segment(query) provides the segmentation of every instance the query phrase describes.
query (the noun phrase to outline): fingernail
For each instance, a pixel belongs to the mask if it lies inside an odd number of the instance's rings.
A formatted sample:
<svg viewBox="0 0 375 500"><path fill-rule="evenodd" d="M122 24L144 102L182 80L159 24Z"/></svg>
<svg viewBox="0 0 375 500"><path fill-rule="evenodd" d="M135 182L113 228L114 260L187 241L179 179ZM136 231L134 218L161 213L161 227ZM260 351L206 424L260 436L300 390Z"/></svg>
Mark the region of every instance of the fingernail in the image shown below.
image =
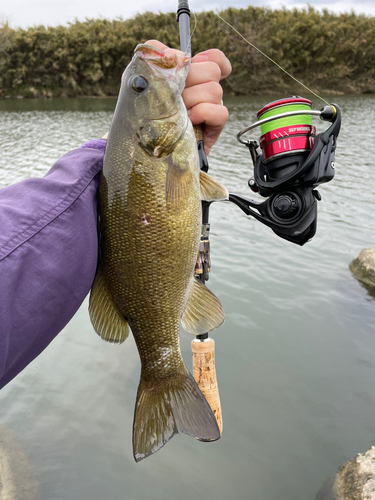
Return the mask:
<svg viewBox="0 0 375 500"><path fill-rule="evenodd" d="M193 62L195 63L200 62L204 62L208 60L208 56L204 54L199 54L193 58Z"/></svg>

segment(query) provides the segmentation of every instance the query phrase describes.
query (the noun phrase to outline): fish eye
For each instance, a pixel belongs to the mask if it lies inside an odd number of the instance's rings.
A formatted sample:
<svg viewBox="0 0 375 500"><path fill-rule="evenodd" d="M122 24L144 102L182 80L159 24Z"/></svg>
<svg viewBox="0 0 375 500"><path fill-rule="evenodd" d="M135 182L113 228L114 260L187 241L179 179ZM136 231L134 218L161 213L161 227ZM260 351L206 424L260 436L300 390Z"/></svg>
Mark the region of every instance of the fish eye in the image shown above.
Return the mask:
<svg viewBox="0 0 375 500"><path fill-rule="evenodd" d="M131 84L132 89L138 93L140 93L144 91L147 88L148 84L147 80L141 76L137 75L132 79Z"/></svg>

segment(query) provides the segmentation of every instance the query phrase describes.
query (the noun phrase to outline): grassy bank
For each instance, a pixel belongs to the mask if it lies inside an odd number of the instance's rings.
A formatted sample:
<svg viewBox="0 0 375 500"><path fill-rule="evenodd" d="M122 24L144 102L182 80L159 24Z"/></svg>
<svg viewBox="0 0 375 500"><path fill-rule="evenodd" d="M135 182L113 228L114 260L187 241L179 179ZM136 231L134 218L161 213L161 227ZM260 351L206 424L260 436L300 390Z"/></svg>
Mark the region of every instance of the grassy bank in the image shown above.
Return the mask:
<svg viewBox="0 0 375 500"><path fill-rule="evenodd" d="M155 38L171 46L178 47L178 25L175 20L175 13L159 14L146 13L127 20L88 20L54 28L41 26L27 29L12 29L5 23L0 26L0 97L117 96L121 74L131 58L135 45L149 38ZM327 12L320 13L312 8L304 10L272 10L265 8L249 7L245 9L227 9L220 14L250 41L311 88L322 93L375 93L375 18L349 13L338 15ZM233 65L233 74L222 84L226 93L246 95L275 92L301 92L301 88L264 57L247 44L212 12L204 12L197 15L197 25L192 41L194 53L212 47L218 47L226 53Z"/></svg>

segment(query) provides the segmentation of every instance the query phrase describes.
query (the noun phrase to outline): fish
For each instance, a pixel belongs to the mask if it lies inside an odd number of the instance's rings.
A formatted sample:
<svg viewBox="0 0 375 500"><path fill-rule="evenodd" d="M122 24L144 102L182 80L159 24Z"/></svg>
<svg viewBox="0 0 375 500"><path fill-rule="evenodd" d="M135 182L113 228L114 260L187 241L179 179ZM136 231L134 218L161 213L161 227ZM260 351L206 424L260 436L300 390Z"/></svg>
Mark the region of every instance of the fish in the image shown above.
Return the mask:
<svg viewBox="0 0 375 500"><path fill-rule="evenodd" d="M207 441L219 439L220 435L215 416L182 359L179 338L179 326L196 335L210 331L224 323L224 313L219 299L194 276L201 231L201 198L212 201L228 199L228 192L224 186L200 170L195 134L181 95L191 59L181 52L171 55L151 45L142 44L136 47L133 58L123 73L119 95L106 144L98 200L99 226L99 248L98 267L90 295L89 306L90 319L97 334L105 341L118 344L124 342L131 328L142 364L133 422L133 453L136 463L158 451L174 434L182 433Z"/></svg>

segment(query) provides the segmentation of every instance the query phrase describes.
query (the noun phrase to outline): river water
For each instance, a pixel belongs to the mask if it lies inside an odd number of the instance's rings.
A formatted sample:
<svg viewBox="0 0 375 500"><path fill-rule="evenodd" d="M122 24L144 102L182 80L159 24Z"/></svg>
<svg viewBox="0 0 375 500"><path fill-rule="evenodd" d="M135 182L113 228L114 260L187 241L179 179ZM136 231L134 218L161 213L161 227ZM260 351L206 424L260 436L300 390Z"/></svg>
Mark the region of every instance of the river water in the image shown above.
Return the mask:
<svg viewBox="0 0 375 500"><path fill-rule="evenodd" d="M336 176L332 182L320 187L318 229L315 238L302 248L279 238L269 229L226 202L211 207L212 271L208 287L221 299L227 317L223 326L212 333L216 343L216 361L224 424L223 438L214 443L202 443L183 435L175 436L160 452L136 465L133 459L131 439L133 412L140 370L138 354L132 337L119 347L106 344L95 334L88 318L87 299L73 319L44 352L0 392L0 422L12 431L28 460L39 487L38 500L145 500L186 499L203 497L207 500L313 500L324 481L344 462L375 444L375 293L358 283L349 272L348 263L364 248L375 247L374 208L375 183L372 128L375 115L375 96L336 97L344 116L336 157ZM116 100L111 99L0 101L0 187L33 176L42 176L62 154L107 131ZM247 149L234 139L238 131L255 120L256 112L275 96L227 99L230 121L210 156L210 172L233 192L251 196L246 184L251 172ZM182 352L187 365L191 366L190 335L181 331Z"/></svg>

